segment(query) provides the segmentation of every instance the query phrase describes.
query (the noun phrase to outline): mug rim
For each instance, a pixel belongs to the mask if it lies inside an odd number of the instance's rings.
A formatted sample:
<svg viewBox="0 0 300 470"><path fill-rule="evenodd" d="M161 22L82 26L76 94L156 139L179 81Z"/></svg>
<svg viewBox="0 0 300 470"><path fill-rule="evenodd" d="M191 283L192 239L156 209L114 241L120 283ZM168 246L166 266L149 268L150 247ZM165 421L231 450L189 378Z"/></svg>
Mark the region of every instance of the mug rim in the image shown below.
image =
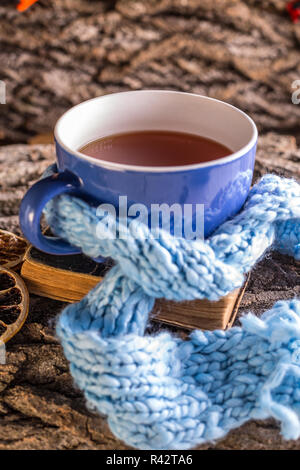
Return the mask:
<svg viewBox="0 0 300 470"><path fill-rule="evenodd" d="M186 171L204 168L224 164L238 159L250 151L257 142L258 134L256 125L251 117L243 111L232 105L223 101L200 94L185 92L170 90L156 90L135 90L111 93L86 100L68 109L57 121L54 130L54 135L56 143L69 153L81 159L98 166L120 171L151 172L156 172L160 173L171 172ZM236 111L246 118L252 128L252 135L246 144L237 151L230 153L230 155L206 162L183 165L171 166L151 166L135 165L123 163L110 162L106 160L96 159L74 149L65 144L59 134L60 126L64 118L69 114L75 110L92 101L109 99L111 96L129 94L140 94L142 93L158 93L187 95L204 99L210 101L219 103Z"/></svg>

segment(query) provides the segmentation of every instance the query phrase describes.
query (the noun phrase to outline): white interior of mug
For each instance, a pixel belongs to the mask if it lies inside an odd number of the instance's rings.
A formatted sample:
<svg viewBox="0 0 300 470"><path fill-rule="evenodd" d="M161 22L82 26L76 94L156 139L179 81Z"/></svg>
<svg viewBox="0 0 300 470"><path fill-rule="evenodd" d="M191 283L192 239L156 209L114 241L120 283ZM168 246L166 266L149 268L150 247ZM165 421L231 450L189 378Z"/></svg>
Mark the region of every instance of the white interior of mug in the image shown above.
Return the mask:
<svg viewBox="0 0 300 470"><path fill-rule="evenodd" d="M157 90L145 90L117 93L103 96L86 101L72 108L63 115L58 121L55 128L55 139L66 150L79 157L98 165L118 169L129 169L137 171L179 171L220 164L240 157L255 145L257 138L257 129L252 119L236 107L212 98L194 94L180 92ZM92 158L79 152L78 149L90 142L110 135L142 130L165 130L189 133L209 138L219 142L231 149L232 153L228 156L210 162L188 165L161 167L129 165L109 162Z"/></svg>

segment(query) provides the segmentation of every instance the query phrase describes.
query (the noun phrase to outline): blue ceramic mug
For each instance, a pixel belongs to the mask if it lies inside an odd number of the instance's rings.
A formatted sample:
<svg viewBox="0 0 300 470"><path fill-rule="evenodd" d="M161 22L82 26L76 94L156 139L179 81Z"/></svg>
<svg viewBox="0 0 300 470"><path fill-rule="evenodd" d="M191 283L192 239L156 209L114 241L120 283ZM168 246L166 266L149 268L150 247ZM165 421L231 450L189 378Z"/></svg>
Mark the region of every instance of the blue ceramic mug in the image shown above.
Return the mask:
<svg viewBox="0 0 300 470"><path fill-rule="evenodd" d="M219 225L240 210L248 194L252 179L257 139L257 129L252 119L239 109L218 100L194 94L159 90L125 92L102 96L82 103L70 109L58 121L55 128L55 133L58 173L39 181L30 188L22 201L20 211L20 224L25 237L37 248L48 253L62 255L80 253L79 249L58 238L44 236L40 229L40 218L44 207L51 198L63 193L72 193L84 198L93 204L108 203L118 208L119 196L126 195L129 203L141 203L150 208L151 204L191 204L193 208L198 204L204 204L204 235L208 236ZM99 160L82 154L78 150L88 143L106 136L134 131L159 130L159 129L199 135L219 142L232 150L231 155L212 161L190 165L161 167L128 165Z"/></svg>

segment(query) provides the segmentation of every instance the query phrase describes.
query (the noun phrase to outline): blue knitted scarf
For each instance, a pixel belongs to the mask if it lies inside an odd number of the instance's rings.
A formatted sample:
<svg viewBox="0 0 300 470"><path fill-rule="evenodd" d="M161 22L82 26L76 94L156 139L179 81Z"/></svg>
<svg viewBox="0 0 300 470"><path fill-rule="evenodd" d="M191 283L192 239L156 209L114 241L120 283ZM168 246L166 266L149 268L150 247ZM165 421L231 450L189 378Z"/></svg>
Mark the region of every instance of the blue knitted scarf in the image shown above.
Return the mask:
<svg viewBox="0 0 300 470"><path fill-rule="evenodd" d="M99 223L96 210L81 199L68 195L59 196L47 204L46 217L54 232L93 258L101 255L113 258L116 263L100 284L78 303L67 306L58 320L57 333L61 341L76 384L82 389L90 406L106 415L112 432L129 445L142 449L186 449L208 441L214 441L251 418L258 419L273 417L280 421L283 437L296 440L300 435L300 300L280 301L260 318L250 313L241 318L242 327L235 327L227 331L193 331L187 341L165 332L152 335L144 334L149 314L156 298L162 297L178 301L204 298L216 300L243 284L244 276L269 247L300 259L300 185L294 181L267 174L252 189L243 210L231 220L224 223L209 239L189 241L170 237L162 232L158 239L153 237L146 226L130 224L135 235L126 238L99 239L96 235L96 227Z"/></svg>

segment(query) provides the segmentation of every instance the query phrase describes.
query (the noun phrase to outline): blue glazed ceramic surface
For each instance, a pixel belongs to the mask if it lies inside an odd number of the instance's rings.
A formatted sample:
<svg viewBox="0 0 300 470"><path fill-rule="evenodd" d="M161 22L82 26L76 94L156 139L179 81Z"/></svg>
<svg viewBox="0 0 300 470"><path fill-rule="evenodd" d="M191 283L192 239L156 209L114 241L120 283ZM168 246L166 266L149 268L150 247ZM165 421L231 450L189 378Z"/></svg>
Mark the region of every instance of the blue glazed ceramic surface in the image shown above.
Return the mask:
<svg viewBox="0 0 300 470"><path fill-rule="evenodd" d="M69 170L80 178L82 183L80 190L89 199L96 204L103 203L110 203L117 207L119 195L127 195L129 204L140 202L150 208L151 204L159 204L166 203L170 205L175 203L184 204L205 204L204 219L205 236L207 236L218 226L229 217L237 213L244 203L250 188L255 158L256 145L244 155L233 161L192 170L172 172L139 172L127 170L121 171L103 168L79 159L62 148L57 144L57 155L59 171Z"/></svg>
<svg viewBox="0 0 300 470"><path fill-rule="evenodd" d="M255 125L251 119L236 108L213 99L184 93L157 91L139 91L114 94L88 101L71 109L58 122L55 133L56 139L57 162L59 174L36 183L27 193L22 202L20 212L20 222L24 234L29 241L38 248L49 253L58 254L77 253L77 249L58 239L51 240L41 234L39 226L40 215L47 201L59 194L69 192L83 197L96 205L100 203L109 203L118 208L119 196L127 196L129 205L136 203L144 203L149 209L152 204L193 204L193 211L196 204L204 204L204 233L206 237L224 221L238 212L245 201L251 184L256 151L257 133ZM79 154L78 149L87 142L101 136L131 130L155 128L155 119L157 128L187 131L219 140L233 150L232 155L212 162L179 167L134 167L129 165L113 164ZM97 135L91 124L94 120L93 115L99 122L98 128L103 128L101 135ZM182 112L180 118L175 118L176 106L187 113ZM206 127L196 123L204 121L201 113L205 115ZM116 114L114 105L120 107L120 115ZM143 120L143 106L147 117ZM133 107L133 111L129 113L130 103ZM149 115L154 108L154 116ZM139 109L142 117L138 118Z"/></svg>

